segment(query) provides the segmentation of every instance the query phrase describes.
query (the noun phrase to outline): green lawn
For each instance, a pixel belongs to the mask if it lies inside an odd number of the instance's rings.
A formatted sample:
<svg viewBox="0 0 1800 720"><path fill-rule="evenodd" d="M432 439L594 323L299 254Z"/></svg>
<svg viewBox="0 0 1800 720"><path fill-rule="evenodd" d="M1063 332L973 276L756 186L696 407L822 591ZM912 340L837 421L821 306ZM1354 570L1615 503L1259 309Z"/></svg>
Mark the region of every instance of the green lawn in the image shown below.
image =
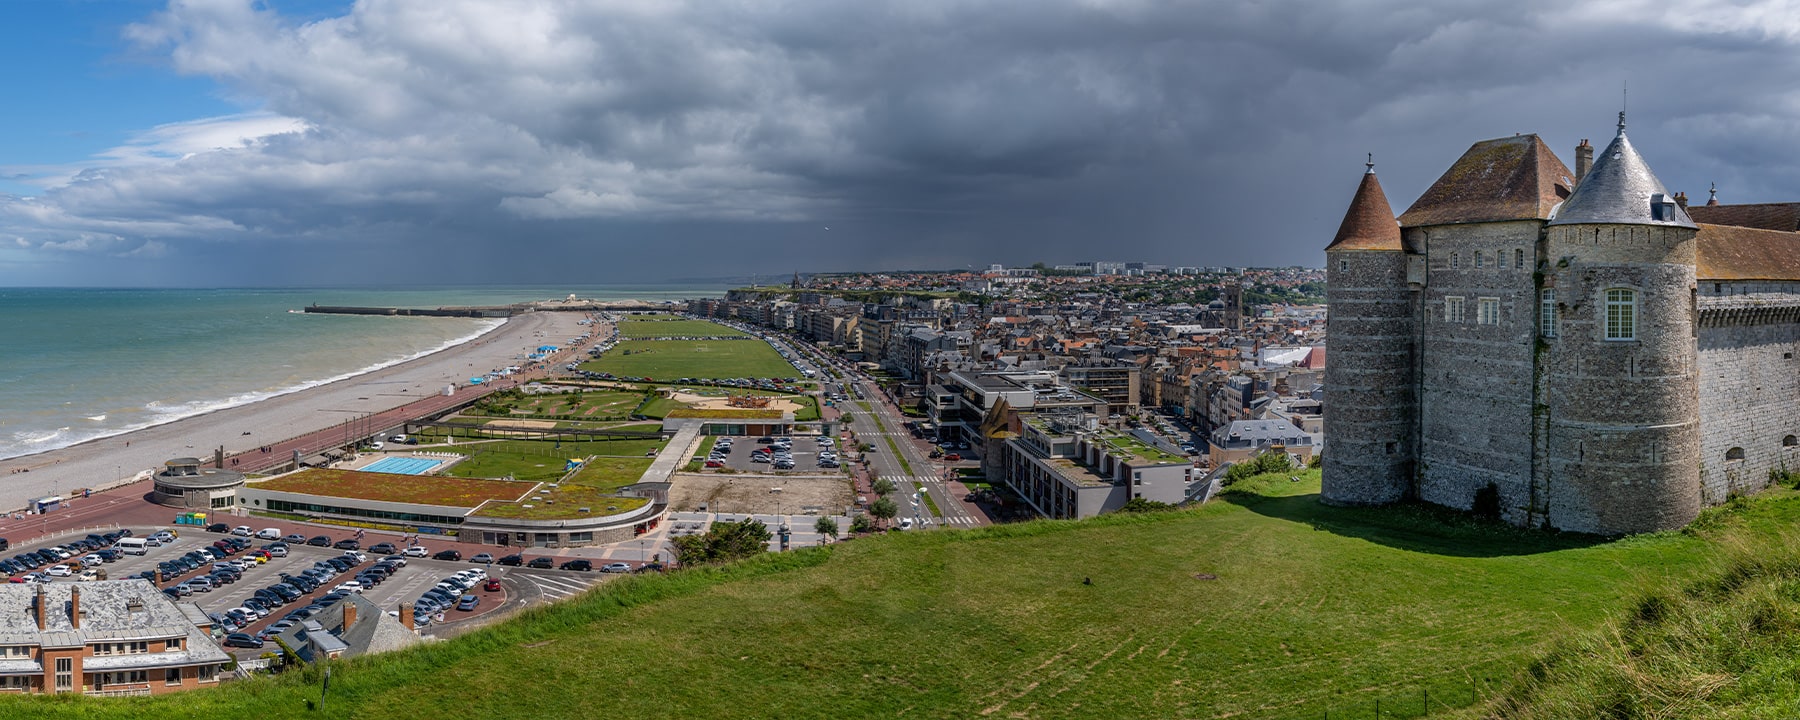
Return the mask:
<svg viewBox="0 0 1800 720"><path fill-rule="evenodd" d="M562 477L567 459L578 459L590 456L622 456L634 459L643 457L649 450L662 447L664 440L647 440L565 441L559 444L554 441L506 441L458 445L458 452L468 453L469 457L453 466L447 473L455 476L495 478L510 476L519 480L549 481Z"/></svg>
<svg viewBox="0 0 1800 720"><path fill-rule="evenodd" d="M551 418L577 420L624 420L643 399L644 392L596 389L579 393L528 395L515 399L499 400L466 410L464 415L504 418Z"/></svg>
<svg viewBox="0 0 1800 720"><path fill-rule="evenodd" d="M759 340L629 340L621 342L599 359L581 364L582 369L632 377L649 377L655 380L673 381L679 378L753 378L794 377L798 372L767 344Z"/></svg>
<svg viewBox="0 0 1800 720"><path fill-rule="evenodd" d="M1778 492L1731 513L1712 512L1695 533L1674 532L1609 541L1495 526L1424 508L1335 509L1317 503L1317 472L1254 478L1222 500L1193 510L887 535L759 558L732 567L618 579L583 597L529 610L521 618L403 652L334 662L329 703L347 717L531 717L1271 718L1372 717L1377 699L1386 718L1416 717L1427 690L1436 716L1472 716L1473 694L1502 692L1558 639L1591 634L1634 605L1644 588L1679 586L1713 569L1719 545L1757 547L1800 519L1800 497ZM141 698L0 697L0 716L79 718L198 717L310 718L303 700L318 698L320 675L299 672L202 691ZM1730 683L1729 676L1694 683Z"/></svg>
<svg viewBox="0 0 1800 720"><path fill-rule="evenodd" d="M619 331L622 338L670 337L683 336L697 337L720 336L738 336L749 337L748 333L710 321L675 318L663 319L659 317L641 318L633 317L620 324Z"/></svg>

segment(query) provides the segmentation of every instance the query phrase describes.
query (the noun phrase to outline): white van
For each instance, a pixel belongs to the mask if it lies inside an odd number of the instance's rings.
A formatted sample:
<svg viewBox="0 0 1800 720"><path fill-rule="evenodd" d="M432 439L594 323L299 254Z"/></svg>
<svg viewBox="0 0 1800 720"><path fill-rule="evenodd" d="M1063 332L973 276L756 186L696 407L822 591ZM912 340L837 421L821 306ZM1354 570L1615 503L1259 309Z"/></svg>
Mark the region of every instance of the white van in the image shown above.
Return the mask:
<svg viewBox="0 0 1800 720"><path fill-rule="evenodd" d="M146 538L132 537L125 537L118 540L114 546L122 552L131 555L146 555L148 546Z"/></svg>
<svg viewBox="0 0 1800 720"><path fill-rule="evenodd" d="M280 529L271 527L260 530L255 535L258 539L271 540L279 540L284 536Z"/></svg>

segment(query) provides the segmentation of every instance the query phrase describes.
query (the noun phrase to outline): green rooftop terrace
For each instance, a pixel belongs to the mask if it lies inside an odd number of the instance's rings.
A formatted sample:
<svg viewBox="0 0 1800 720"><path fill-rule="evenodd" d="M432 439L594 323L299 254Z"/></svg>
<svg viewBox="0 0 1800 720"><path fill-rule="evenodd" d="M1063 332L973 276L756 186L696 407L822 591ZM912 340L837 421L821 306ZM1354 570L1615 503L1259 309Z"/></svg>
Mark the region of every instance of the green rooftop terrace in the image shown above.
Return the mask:
<svg viewBox="0 0 1800 720"><path fill-rule="evenodd" d="M1079 485L1090 486L1103 486L1112 484L1111 479L1099 474L1089 467L1085 465L1066 458L1050 458L1042 461L1046 464L1057 469L1065 478Z"/></svg>
<svg viewBox="0 0 1800 720"><path fill-rule="evenodd" d="M1119 453L1132 456L1124 459L1128 462L1139 460L1155 464L1188 464L1192 461L1185 456L1167 452L1133 436L1120 433L1109 432L1101 434L1101 441Z"/></svg>

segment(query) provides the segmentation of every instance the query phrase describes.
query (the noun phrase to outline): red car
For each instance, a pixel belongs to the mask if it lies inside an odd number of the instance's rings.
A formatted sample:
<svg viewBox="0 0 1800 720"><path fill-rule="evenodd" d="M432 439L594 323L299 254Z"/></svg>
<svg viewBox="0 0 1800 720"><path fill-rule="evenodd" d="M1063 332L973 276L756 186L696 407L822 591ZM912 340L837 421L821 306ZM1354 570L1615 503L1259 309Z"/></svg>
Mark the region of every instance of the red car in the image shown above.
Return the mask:
<svg viewBox="0 0 1800 720"><path fill-rule="evenodd" d="M495 578L488 578L484 584L484 590L490 592L499 591L501 588L501 583L499 579Z"/></svg>
<svg viewBox="0 0 1800 720"><path fill-rule="evenodd" d="M961 461L962 457L957 453L950 453L944 456L945 461L954 462Z"/></svg>

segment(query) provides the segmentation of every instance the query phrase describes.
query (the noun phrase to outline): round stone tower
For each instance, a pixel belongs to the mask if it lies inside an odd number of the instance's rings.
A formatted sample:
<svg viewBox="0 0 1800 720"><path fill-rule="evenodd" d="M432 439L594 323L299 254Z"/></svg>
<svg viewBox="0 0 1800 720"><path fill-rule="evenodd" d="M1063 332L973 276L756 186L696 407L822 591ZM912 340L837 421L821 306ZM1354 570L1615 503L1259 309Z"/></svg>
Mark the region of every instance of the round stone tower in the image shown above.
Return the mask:
<svg viewBox="0 0 1800 720"><path fill-rule="evenodd" d="M1539 494L1546 523L1561 529L1607 534L1643 532L1680 527L1693 519L1701 508L1695 291L1697 227L1626 139L1624 113L1620 114L1618 133L1547 226L1539 287L1539 362L1545 390L1538 412L1545 413L1546 461Z"/></svg>
<svg viewBox="0 0 1800 720"><path fill-rule="evenodd" d="M1322 501L1333 504L1354 505L1391 503L1408 496L1414 476L1416 404L1416 381L1414 375L1415 314L1407 272L1408 262L1397 221L1370 163L1333 242L1327 248L1327 320Z"/></svg>

